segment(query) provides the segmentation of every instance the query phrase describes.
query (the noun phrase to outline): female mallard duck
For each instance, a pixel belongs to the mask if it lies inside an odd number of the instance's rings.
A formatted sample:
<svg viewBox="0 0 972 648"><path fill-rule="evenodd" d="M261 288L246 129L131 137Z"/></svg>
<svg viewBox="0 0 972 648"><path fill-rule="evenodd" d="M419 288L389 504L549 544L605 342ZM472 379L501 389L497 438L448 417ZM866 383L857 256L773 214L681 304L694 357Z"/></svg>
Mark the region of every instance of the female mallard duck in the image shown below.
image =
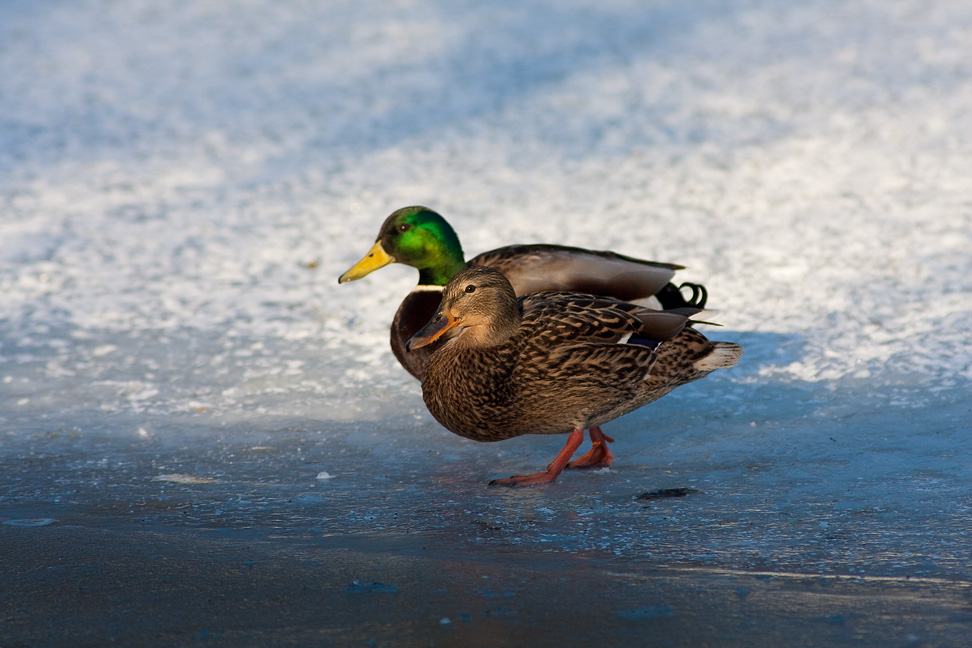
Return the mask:
<svg viewBox="0 0 972 648"><path fill-rule="evenodd" d="M650 305L684 314L696 314L704 308L707 293L702 285L683 283L681 287L691 288L692 296L688 301L670 280L682 266L641 260L610 252L543 244L508 246L478 255L466 263L457 234L441 215L425 207L415 206L398 209L385 220L375 243L367 255L339 278L339 283L360 279L375 270L396 261L419 269L419 283L400 305L391 327L391 345L396 358L409 373L421 380L434 346L406 354L405 343L429 319L439 306L443 288L451 278L466 267L487 266L501 271L512 284L517 296L547 290L573 291L610 296L627 301L653 299Z"/></svg>
<svg viewBox="0 0 972 648"><path fill-rule="evenodd" d="M607 297L563 292L542 292L517 298L511 283L499 272L489 267L472 267L457 274L445 288L441 304L429 323L408 340L407 347L413 352L450 333L432 354L422 383L423 397L431 414L445 427L458 435L478 441L498 441L525 434L552 434L572 431L565 447L544 472L496 480L490 484L530 485L552 481L567 467L607 467L614 459L607 443L613 440L601 431L600 426L657 399L677 387L700 378L717 369L735 366L743 350L738 344L708 341L683 314L651 310ZM583 440L583 429L589 429L593 448L576 462L568 463Z"/></svg>

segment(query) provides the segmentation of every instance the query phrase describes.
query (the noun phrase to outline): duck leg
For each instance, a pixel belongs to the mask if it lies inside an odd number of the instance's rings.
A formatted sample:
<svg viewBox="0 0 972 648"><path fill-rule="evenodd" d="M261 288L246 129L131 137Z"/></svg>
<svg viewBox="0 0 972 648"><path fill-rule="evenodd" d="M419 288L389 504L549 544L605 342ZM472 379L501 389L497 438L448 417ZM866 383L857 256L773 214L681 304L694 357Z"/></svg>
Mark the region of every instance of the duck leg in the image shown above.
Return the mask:
<svg viewBox="0 0 972 648"><path fill-rule="evenodd" d="M592 447L586 454L574 461L567 464L566 468L605 468L611 466L614 460L614 456L607 444L614 442L613 438L605 435L599 427L592 427L589 431Z"/></svg>
<svg viewBox="0 0 972 648"><path fill-rule="evenodd" d="M546 472L527 475L518 475L503 479L492 480L489 485L529 486L554 481L563 470L584 439L583 430L575 429L570 435L565 446L547 468Z"/></svg>

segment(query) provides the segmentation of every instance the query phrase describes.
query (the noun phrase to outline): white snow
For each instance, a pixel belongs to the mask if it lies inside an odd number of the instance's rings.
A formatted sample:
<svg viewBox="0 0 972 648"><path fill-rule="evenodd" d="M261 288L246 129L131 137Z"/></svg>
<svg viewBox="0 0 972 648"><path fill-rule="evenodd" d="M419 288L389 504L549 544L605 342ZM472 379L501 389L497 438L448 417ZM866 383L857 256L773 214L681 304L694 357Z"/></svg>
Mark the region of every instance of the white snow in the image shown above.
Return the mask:
<svg viewBox="0 0 972 648"><path fill-rule="evenodd" d="M386 478L406 502L430 502L445 526L474 510L517 542L652 555L654 559L840 572L844 563L874 574L969 573L972 465L972 5L962 0L822 1L467 3L428 0L305 2L298 0L8 2L0 4L0 456L8 465L58 446L69 467L93 469L81 456L103 452L123 460L139 443L199 447L203 465L150 466L140 480L204 474L227 482L245 454L253 482L280 480L273 453L244 453L255 444L321 460L295 476L302 488L346 488L327 505L346 508L345 525L371 516L386 528L429 523L357 500L353 488ZM563 440L537 437L483 446L452 437L426 414L418 385L393 361L386 328L417 273L397 265L341 287L336 278L368 250L385 215L410 203L433 206L454 224L469 256L503 244L541 241L585 246L687 265L678 278L706 284L721 328L705 328L708 336L745 345L742 361L609 426L618 460L611 472L564 475L559 485L525 494L479 490L489 478L544 467ZM689 483L707 495L635 507L631 495ZM869 534L870 550L854 554L856 532ZM602 522L585 526L585 511L598 511Z"/></svg>

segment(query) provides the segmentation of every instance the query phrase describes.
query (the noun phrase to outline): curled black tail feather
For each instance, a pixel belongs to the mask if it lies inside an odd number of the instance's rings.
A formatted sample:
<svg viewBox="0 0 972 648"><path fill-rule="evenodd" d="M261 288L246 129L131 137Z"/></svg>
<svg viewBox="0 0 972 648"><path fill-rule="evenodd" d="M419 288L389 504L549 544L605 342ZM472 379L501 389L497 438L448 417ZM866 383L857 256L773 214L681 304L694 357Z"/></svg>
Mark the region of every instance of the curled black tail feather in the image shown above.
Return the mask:
<svg viewBox="0 0 972 648"><path fill-rule="evenodd" d="M704 309L707 302L707 289L702 285L689 282L683 282L678 288L680 294L683 289L687 287L692 290L692 295L691 300L688 301L688 305L694 307L701 309Z"/></svg>
<svg viewBox="0 0 972 648"><path fill-rule="evenodd" d="M698 312L704 309L707 301L707 291L703 285L686 282L677 287L673 284L669 283L660 291L655 295L664 310L668 311L678 309L693 309ZM691 298L687 300L682 292L686 287L692 290Z"/></svg>

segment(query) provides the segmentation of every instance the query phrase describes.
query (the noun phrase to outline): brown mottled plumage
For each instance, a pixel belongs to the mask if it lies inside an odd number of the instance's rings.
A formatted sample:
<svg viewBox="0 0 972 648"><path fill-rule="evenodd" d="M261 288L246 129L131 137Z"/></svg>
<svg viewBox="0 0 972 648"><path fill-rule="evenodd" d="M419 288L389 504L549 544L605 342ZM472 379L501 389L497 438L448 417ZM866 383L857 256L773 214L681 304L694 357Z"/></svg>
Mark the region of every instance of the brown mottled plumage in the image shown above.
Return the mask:
<svg viewBox="0 0 972 648"><path fill-rule="evenodd" d="M734 366L743 350L737 344L708 341L683 315L647 309L611 298L563 292L537 293L518 298L508 280L493 268L473 267L458 273L446 287L440 308L430 322L409 341L409 348L419 348L448 333L450 337L431 355L422 385L425 402L433 416L451 432L478 441L498 441L525 434L571 433L567 445L545 472L493 482L523 485L552 481L566 467L608 466L614 460L600 426L657 399L681 385L701 378L716 369ZM589 429L593 445L591 452L572 464L567 463L583 439L583 429Z"/></svg>

